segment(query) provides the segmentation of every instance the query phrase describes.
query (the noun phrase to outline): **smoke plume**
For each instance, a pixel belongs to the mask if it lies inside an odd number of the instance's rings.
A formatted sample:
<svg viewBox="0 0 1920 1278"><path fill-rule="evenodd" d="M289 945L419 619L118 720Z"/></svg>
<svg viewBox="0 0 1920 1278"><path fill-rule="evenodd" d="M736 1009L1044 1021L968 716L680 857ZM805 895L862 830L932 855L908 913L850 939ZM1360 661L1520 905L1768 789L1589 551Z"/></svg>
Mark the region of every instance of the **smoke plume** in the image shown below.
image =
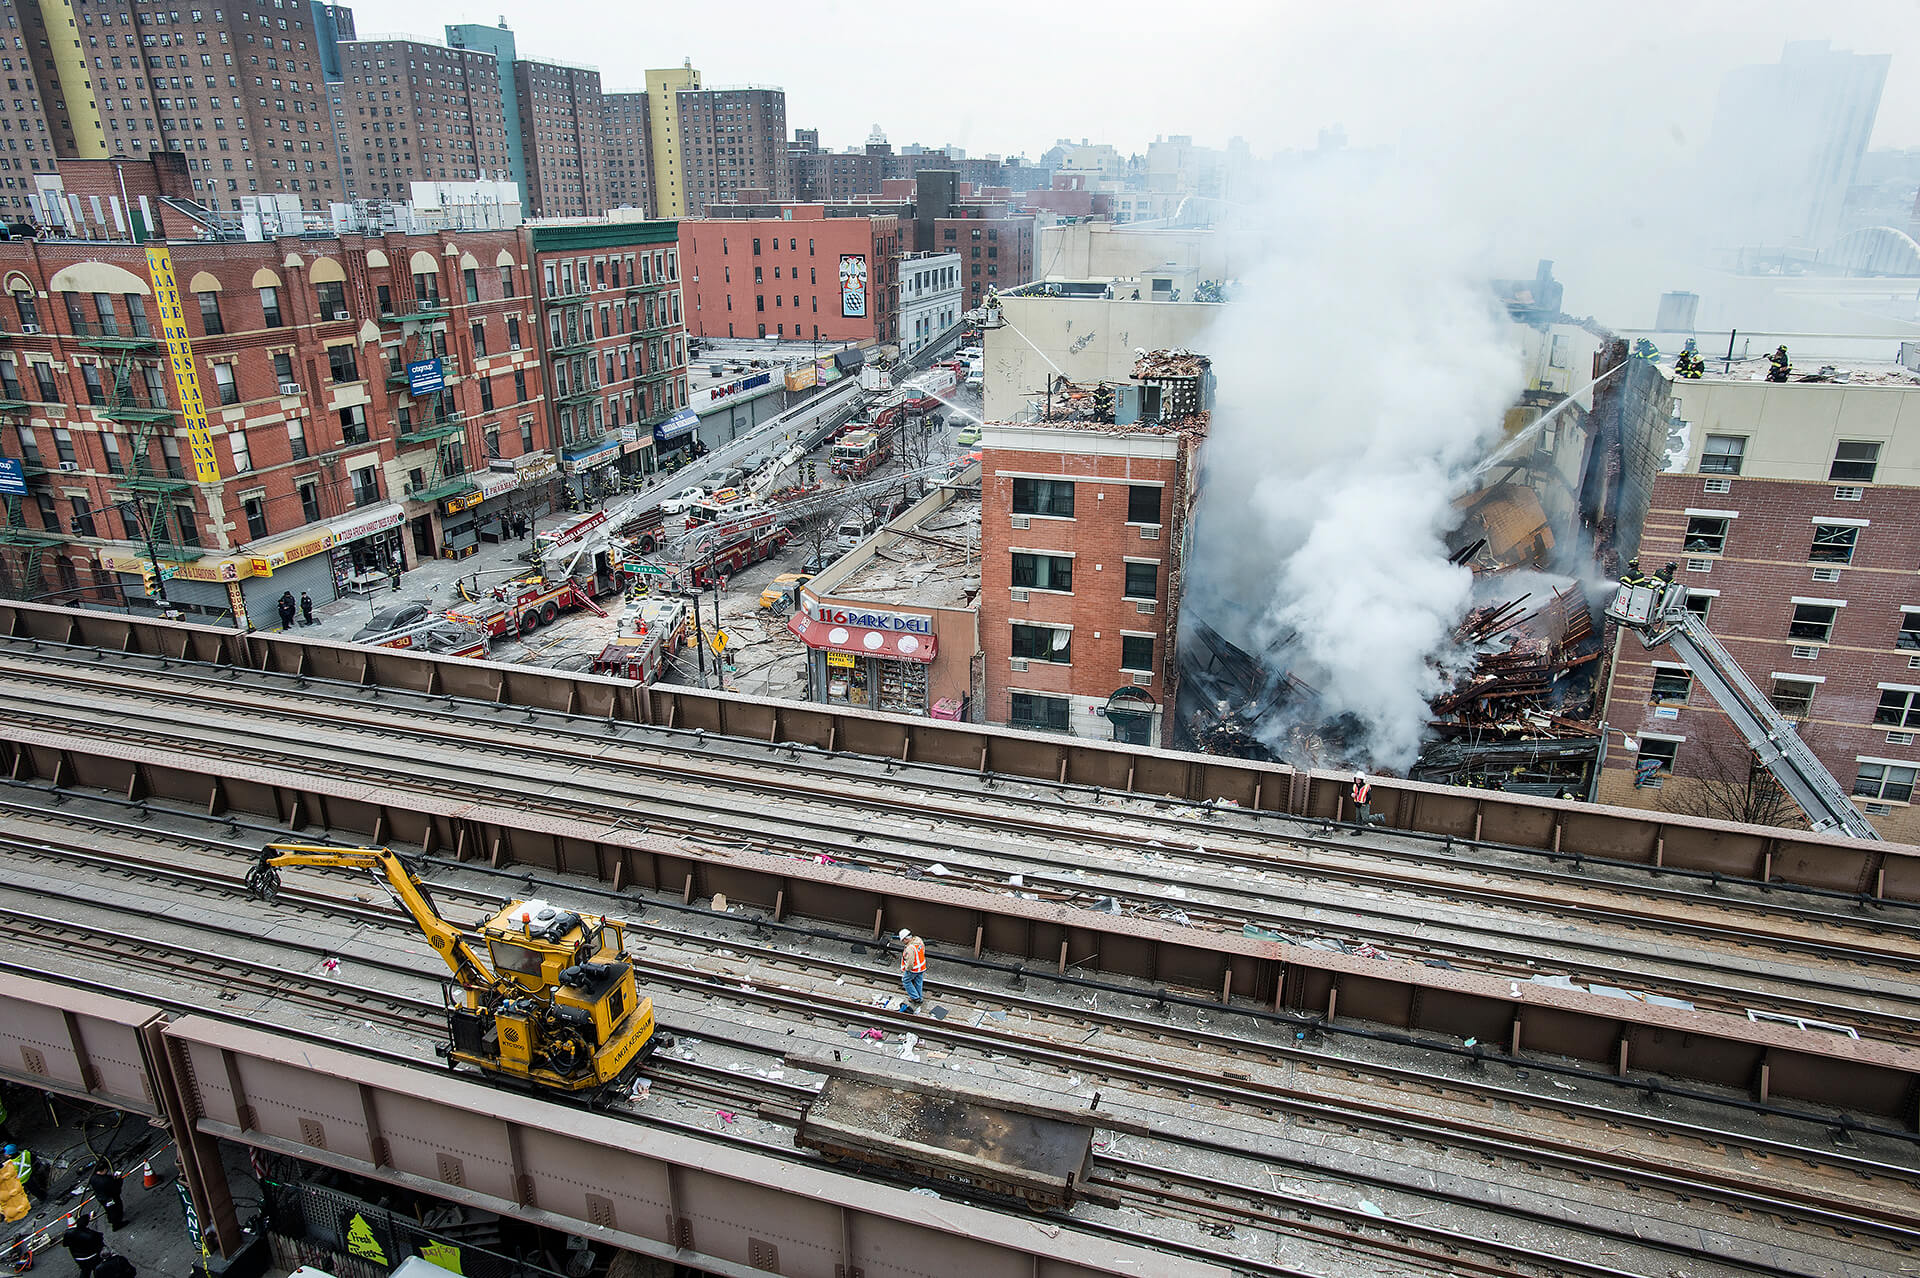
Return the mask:
<svg viewBox="0 0 1920 1278"><path fill-rule="evenodd" d="M1299 699L1254 729L1283 756L1299 757L1286 740L1289 728L1346 717L1345 761L1402 770L1414 760L1429 716L1427 701L1446 684L1451 632L1471 600L1472 574L1449 563L1444 538L1457 522L1452 502L1465 472L1486 453L1522 381L1512 324L1496 306L1487 281L1497 274L1531 274L1531 262L1491 265L1472 245L1445 232L1451 223L1423 193L1402 190L1393 175L1341 165L1316 167L1265 204L1288 212L1239 244L1243 284L1200 345L1214 360L1218 383L1194 553L1193 608L1223 635L1320 692L1317 706Z"/></svg>

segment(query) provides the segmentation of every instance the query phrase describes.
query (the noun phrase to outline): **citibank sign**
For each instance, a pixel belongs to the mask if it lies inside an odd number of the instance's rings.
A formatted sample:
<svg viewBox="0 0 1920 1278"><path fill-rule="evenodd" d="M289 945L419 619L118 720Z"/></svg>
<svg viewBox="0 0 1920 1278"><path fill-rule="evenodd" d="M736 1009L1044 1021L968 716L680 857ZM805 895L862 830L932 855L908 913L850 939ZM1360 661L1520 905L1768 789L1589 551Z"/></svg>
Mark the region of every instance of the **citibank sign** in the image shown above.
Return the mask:
<svg viewBox="0 0 1920 1278"><path fill-rule="evenodd" d="M804 600L805 612L819 621L835 625L925 635L932 635L932 619L926 615L854 609L831 605L821 605L809 598Z"/></svg>

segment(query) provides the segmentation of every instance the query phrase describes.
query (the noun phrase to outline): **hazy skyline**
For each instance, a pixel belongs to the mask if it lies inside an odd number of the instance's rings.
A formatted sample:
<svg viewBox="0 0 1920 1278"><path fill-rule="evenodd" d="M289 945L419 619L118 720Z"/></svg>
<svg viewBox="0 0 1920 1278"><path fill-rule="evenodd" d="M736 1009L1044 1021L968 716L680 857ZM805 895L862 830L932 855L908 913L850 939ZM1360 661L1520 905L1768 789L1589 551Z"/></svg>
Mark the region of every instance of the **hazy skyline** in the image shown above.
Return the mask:
<svg viewBox="0 0 1920 1278"><path fill-rule="evenodd" d="M787 93L789 128L816 127L832 150L859 145L877 122L894 145L953 143L973 154L1040 154L1061 137L1111 143L1124 153L1143 152L1156 135L1188 134L1214 148L1244 135L1257 155L1313 145L1320 129L1339 123L1354 146L1427 144L1450 131L1540 138L1545 121L1577 134L1611 125L1669 153L1691 151L1704 140L1722 74L1736 65L1775 61L1788 39L1830 39L1838 49L1895 54L1872 143L1875 148L1920 146L1920 80L1902 60L1915 10L1904 0L1855 0L1832 14L1784 3L1615 6L1598 22L1592 9L1473 0L1328 8L1295 4L1218 3L1181 7L1113 0L1088 24L1088 11L979 0L959 20L941 10L879 10L834 0L804 10L752 0L714 10L661 6L621 11L573 0L395 3L373 0L351 6L362 34L406 33L438 41L445 23L507 21L523 55L594 66L608 92L641 88L644 69L693 61L712 85L773 84Z"/></svg>

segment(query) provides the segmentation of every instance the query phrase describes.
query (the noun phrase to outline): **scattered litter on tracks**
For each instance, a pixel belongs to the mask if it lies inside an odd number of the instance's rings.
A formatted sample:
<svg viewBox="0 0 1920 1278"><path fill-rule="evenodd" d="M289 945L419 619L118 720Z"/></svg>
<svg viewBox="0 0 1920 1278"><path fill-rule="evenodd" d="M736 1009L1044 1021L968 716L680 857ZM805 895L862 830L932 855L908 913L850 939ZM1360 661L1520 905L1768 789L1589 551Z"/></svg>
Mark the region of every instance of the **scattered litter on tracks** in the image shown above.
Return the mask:
<svg viewBox="0 0 1920 1278"><path fill-rule="evenodd" d="M941 1197L939 1193L932 1189L924 1187L915 1187L909 1191L910 1193L937 1199Z"/></svg>
<svg viewBox="0 0 1920 1278"><path fill-rule="evenodd" d="M1020 887L1024 886L1024 875L1019 874L1010 875L1007 881L1009 886Z"/></svg>
<svg viewBox="0 0 1920 1278"><path fill-rule="evenodd" d="M1375 1203L1366 1199L1361 1199L1357 1204L1358 1209L1371 1216L1385 1218L1387 1213Z"/></svg>
<svg viewBox="0 0 1920 1278"><path fill-rule="evenodd" d="M914 1046L917 1041L917 1035L908 1032L901 1045L900 1058L907 1061L919 1061L920 1057L913 1051Z"/></svg>
<svg viewBox="0 0 1920 1278"><path fill-rule="evenodd" d="M735 1112L723 1110L716 1110L715 1112L722 1122L726 1124L731 1124L737 1120L737 1115Z"/></svg>
<svg viewBox="0 0 1920 1278"><path fill-rule="evenodd" d="M946 876L950 874L949 869L940 863L934 863L927 868L927 873L936 876Z"/></svg>

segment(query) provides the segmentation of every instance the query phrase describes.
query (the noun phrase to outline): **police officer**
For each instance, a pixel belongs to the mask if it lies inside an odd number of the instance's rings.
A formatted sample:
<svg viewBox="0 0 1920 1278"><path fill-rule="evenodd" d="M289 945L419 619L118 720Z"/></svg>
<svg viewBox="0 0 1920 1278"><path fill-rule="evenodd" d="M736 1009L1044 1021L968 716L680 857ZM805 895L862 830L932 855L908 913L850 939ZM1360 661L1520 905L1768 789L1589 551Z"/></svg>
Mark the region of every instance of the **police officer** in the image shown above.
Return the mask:
<svg viewBox="0 0 1920 1278"><path fill-rule="evenodd" d="M90 1214L81 1216L75 1226L67 1230L62 1238L61 1243L70 1253L81 1278L92 1278L93 1271L102 1258L104 1242L103 1236L92 1227L92 1218Z"/></svg>
<svg viewBox="0 0 1920 1278"><path fill-rule="evenodd" d="M90 1188L98 1205L104 1213L109 1230L119 1230L125 1223L122 1195L122 1184L124 1177L114 1172L110 1163L102 1158L96 1164L90 1178Z"/></svg>
<svg viewBox="0 0 1920 1278"><path fill-rule="evenodd" d="M292 627L297 609L297 605L294 597L290 591L284 591L277 602L277 606L283 629L288 629Z"/></svg>

